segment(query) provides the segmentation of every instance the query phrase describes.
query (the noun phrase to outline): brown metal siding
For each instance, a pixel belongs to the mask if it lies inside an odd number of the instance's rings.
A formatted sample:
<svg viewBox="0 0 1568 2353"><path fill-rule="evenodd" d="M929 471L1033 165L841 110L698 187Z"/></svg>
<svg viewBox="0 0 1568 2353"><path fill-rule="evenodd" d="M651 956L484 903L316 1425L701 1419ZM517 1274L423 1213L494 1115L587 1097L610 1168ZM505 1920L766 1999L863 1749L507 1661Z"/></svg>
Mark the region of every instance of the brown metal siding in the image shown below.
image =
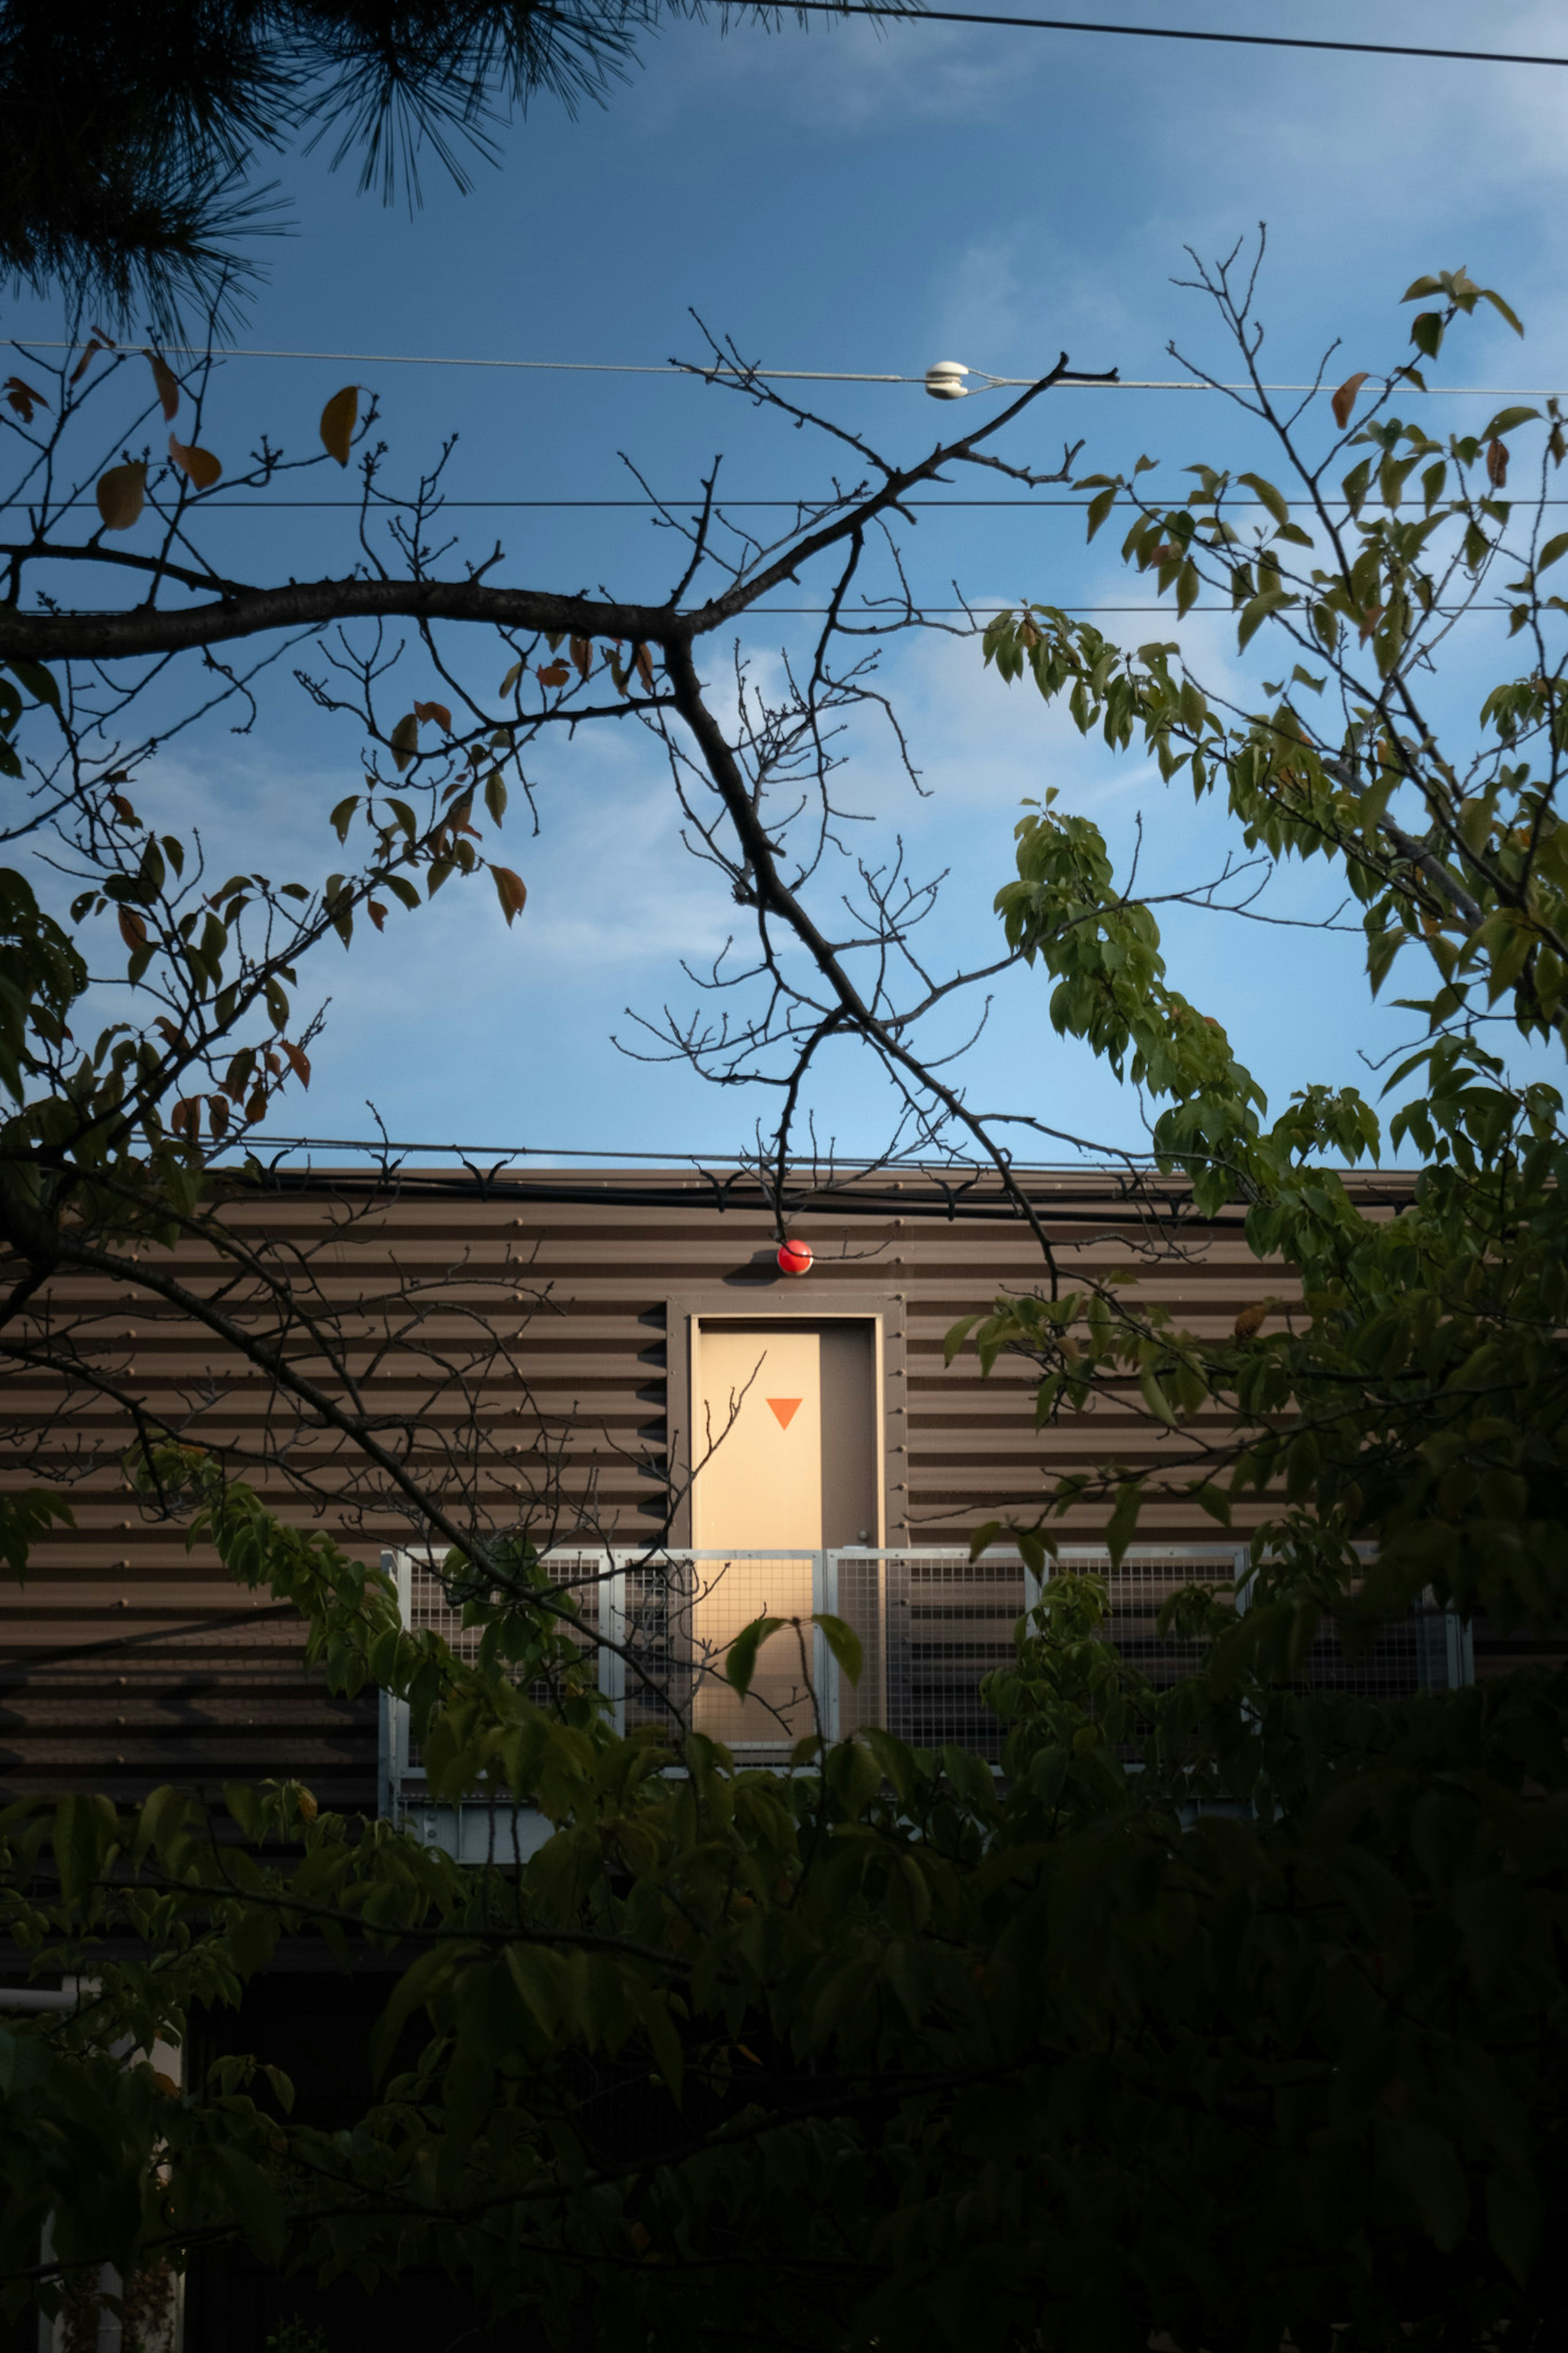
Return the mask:
<svg viewBox="0 0 1568 2353"><path fill-rule="evenodd" d="M776 1274L771 1219L760 1208L717 1209L710 1187L691 1179L689 1205L645 1208L625 1198L649 1185L647 1175L572 1171L560 1181L599 1189L595 1201L523 1204L451 1185L431 1198L416 1189L369 1212L316 1265L321 1295L348 1316L415 1281L430 1287L426 1338L463 1353L473 1316L486 1315L514 1342L513 1367L483 1384L482 1410L502 1445L530 1446L542 1427L562 1445L563 1536L585 1525L636 1543L658 1528L671 1442L679 1469L685 1433L671 1430L669 1299L698 1294L802 1317L870 1293L901 1301L908 1436L889 1395L889 1543L955 1542L982 1521L1038 1502L1042 1468L1143 1454L1125 1414L1103 1406L1043 1439L1034 1433L1028 1367L1005 1363L982 1382L972 1351L944 1368L942 1342L953 1322L1005 1291L1038 1285L1041 1256L1026 1226L916 1216L934 1197L922 1179L904 1179L907 1211L799 1218L817 1261L803 1281ZM0 1782L12 1789L100 1787L129 1798L173 1778L212 1785L232 1776L301 1776L334 1808L374 1804L376 1703L336 1701L305 1666L296 1622L251 1610L207 1549L187 1554L180 1532L142 1518L117 1472L125 1428L108 1407L85 1401L68 1416L71 1441L102 1466L77 1496L78 1527L40 1543L26 1588L6 1596L5 1662L0 1669ZM1076 1267L1139 1269L1138 1291L1200 1334L1220 1337L1243 1305L1289 1281L1251 1260L1236 1218L1169 1227L1177 1258L1110 1177L1033 1178L1068 1284ZM127 1310L122 1294L77 1279L71 1299L124 1349L134 1388L156 1410L211 1365L218 1377L205 1427L213 1440L257 1440L269 1406L259 1377L222 1371L219 1345L169 1316ZM308 1251L342 1214L323 1177L320 1191L237 1202L231 1223ZM372 1395L394 1407L416 1393L429 1368L389 1341L380 1310L358 1316ZM330 1508L322 1522L363 1558L406 1540L407 1522L384 1500L363 1501L352 1529ZM1213 1543L1221 1533L1190 1503L1150 1511L1140 1541ZM306 1432L298 1456L330 1492L351 1476L342 1442ZM13 1425L50 1400L12 1383L5 1417ZM290 1517L310 1516L276 1475L256 1482ZM218 1267L183 1249L180 1274L196 1286L217 1278ZM1087 1506L1065 1524L1065 1536L1093 1542L1102 1515ZM496 1453L483 1474L484 1501L502 1507L504 1456ZM436 1408L430 1424L461 1422L456 1400Z"/></svg>

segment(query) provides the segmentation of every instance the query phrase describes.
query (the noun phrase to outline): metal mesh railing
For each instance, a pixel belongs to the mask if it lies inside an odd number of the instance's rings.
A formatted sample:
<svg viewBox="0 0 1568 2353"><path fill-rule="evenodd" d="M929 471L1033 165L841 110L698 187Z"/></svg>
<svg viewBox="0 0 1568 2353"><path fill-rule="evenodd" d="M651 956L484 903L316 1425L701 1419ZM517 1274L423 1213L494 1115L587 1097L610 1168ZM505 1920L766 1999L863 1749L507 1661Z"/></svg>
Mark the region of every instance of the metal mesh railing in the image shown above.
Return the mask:
<svg viewBox="0 0 1568 2353"><path fill-rule="evenodd" d="M980 1697L984 1676L1012 1662L1014 1626L1041 1589L1016 1551L993 1550L972 1561L964 1546L820 1551L563 1550L547 1556L553 1590L571 1597L581 1615L583 1645L596 1647L599 1684L624 1728L682 1722L755 1760L780 1763L819 1720L830 1738L879 1725L919 1748L954 1743L996 1761L1004 1733ZM1189 1583L1230 1581L1246 1561L1233 1546L1133 1547L1113 1569L1104 1547L1063 1547L1056 1568L1101 1577L1110 1601L1104 1634L1159 1689L1195 1672L1204 1646L1161 1634L1158 1613L1172 1593ZM1380 1630L1366 1651L1348 1654L1331 1629L1317 1635L1306 1663L1305 1687L1391 1700L1470 1680L1468 1637L1454 1617L1428 1606ZM396 1562L405 1624L439 1630L459 1657L477 1657L482 1630L468 1627L432 1565L405 1554ZM762 1646L743 1700L723 1673L729 1649L742 1629L764 1614L789 1621ZM863 1666L858 1685L841 1674L810 1620L826 1609L847 1620L860 1641ZM392 1708L385 1778L391 1787L420 1777L420 1761Z"/></svg>
<svg viewBox="0 0 1568 2353"><path fill-rule="evenodd" d="M404 1623L411 1632L431 1631L439 1635L456 1657L471 1664L479 1660L484 1626L464 1624L466 1597L447 1586L431 1556L405 1553L384 1560L396 1576ZM596 1639L604 1619L603 1599L608 1569L605 1552L585 1550L551 1555L548 1593L574 1608L581 1625L566 1628L586 1660L597 1648ZM417 1746L408 1731L405 1713L395 1767L402 1775L417 1778L423 1767ZM552 1696L549 1684L542 1681L530 1684L531 1697L546 1705ZM525 1672L520 1665L512 1674L521 1683ZM589 1680L597 1672L596 1662L589 1662Z"/></svg>
<svg viewBox="0 0 1568 2353"><path fill-rule="evenodd" d="M809 1621L822 1606L823 1555L813 1551L736 1551L616 1554L616 1576L610 1588L625 1656L613 1662L616 1694L626 1725L668 1722L672 1707L705 1736L741 1749L786 1750L816 1728L813 1694L823 1689ZM790 1620L762 1644L744 1698L723 1673L731 1646L743 1628L763 1616Z"/></svg>
<svg viewBox="0 0 1568 2353"><path fill-rule="evenodd" d="M1004 1729L982 1702L983 1678L1013 1662L1016 1621L1038 1598L1041 1588L1017 1554L997 1549L971 1561L966 1547L884 1554L885 1724L917 1747L955 1743L994 1760L1000 1756ZM1195 1670L1202 1645L1163 1638L1157 1631L1158 1610L1173 1592L1190 1582L1230 1579L1236 1567L1231 1547L1136 1547L1114 1568L1103 1548L1073 1547L1059 1554L1057 1569L1096 1574L1106 1582L1110 1604L1105 1636L1159 1688Z"/></svg>

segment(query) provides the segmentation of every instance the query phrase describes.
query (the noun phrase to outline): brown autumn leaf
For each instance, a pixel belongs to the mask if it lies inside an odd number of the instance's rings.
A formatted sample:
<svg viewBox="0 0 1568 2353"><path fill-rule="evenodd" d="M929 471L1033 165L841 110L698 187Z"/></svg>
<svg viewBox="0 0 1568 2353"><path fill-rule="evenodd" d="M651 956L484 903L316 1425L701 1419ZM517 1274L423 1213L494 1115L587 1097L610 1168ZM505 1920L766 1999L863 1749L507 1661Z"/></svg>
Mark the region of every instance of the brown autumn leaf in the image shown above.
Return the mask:
<svg viewBox="0 0 1568 2353"><path fill-rule="evenodd" d="M110 804L120 820L129 826L139 828L141 822L133 807L126 797L118 792L110 792L108 797Z"/></svg>
<svg viewBox="0 0 1568 2353"><path fill-rule="evenodd" d="M351 452L353 435L358 420L358 386L352 385L343 387L328 401L321 413L319 430L323 448L341 466L347 468Z"/></svg>
<svg viewBox="0 0 1568 2353"><path fill-rule="evenodd" d="M129 949L134 954L147 944L146 925L142 916L132 908L121 904L118 909L118 924L121 938Z"/></svg>
<svg viewBox="0 0 1568 2353"><path fill-rule="evenodd" d="M171 1134L176 1135L184 1134L191 1129L193 1114L199 1113L201 1097L193 1097L177 1101L170 1115L169 1125Z"/></svg>
<svg viewBox="0 0 1568 2353"><path fill-rule="evenodd" d="M569 664L563 659L558 659L547 665L536 667L536 675L541 684L548 688L560 688L567 683L571 674Z"/></svg>
<svg viewBox="0 0 1568 2353"><path fill-rule="evenodd" d="M96 499L104 529L119 531L132 528L143 512L147 468L145 460L133 460L109 470L96 484Z"/></svg>
<svg viewBox="0 0 1568 2353"><path fill-rule="evenodd" d="M452 731L452 718L448 706L434 702L420 702L416 701L413 707L415 718L422 723L433 722L439 724L448 735Z"/></svg>
<svg viewBox="0 0 1568 2353"><path fill-rule="evenodd" d="M415 711L403 715L393 729L388 742L395 764L400 772L407 767L418 753L418 719Z"/></svg>
<svg viewBox="0 0 1568 2353"><path fill-rule="evenodd" d="M310 1083L311 1069L310 1060L302 1049L285 1040L279 1040L280 1050L303 1087L308 1089Z"/></svg>
<svg viewBox="0 0 1568 2353"><path fill-rule="evenodd" d="M214 1138L221 1140L226 1133L229 1122L229 1103L223 1094L215 1094L208 1098L209 1124Z"/></svg>
<svg viewBox="0 0 1568 2353"><path fill-rule="evenodd" d="M165 422L172 421L177 411L181 396L181 387L177 378L162 355L148 350L143 355L149 359Z"/></svg>
<svg viewBox="0 0 1568 2353"><path fill-rule="evenodd" d="M1367 379L1367 372L1362 371L1348 377L1331 396L1331 407L1336 423L1342 432L1348 425L1359 390Z"/></svg>
<svg viewBox="0 0 1568 2353"><path fill-rule="evenodd" d="M637 670L646 690L652 691L654 684L654 676L652 661L648 648L644 644L638 644L634 650L634 659Z"/></svg>
<svg viewBox="0 0 1568 2353"><path fill-rule="evenodd" d="M1495 438L1489 442L1487 452L1487 472L1489 480L1492 487L1500 490L1506 482L1509 460L1508 447L1499 438Z"/></svg>
<svg viewBox="0 0 1568 2353"><path fill-rule="evenodd" d="M246 1106L246 1120L247 1124L254 1124L263 1118L267 1110L268 1093L265 1085L258 1083L252 1092Z"/></svg>
<svg viewBox="0 0 1568 2353"><path fill-rule="evenodd" d="M206 491L217 481L223 472L222 462L211 452L197 447L181 444L172 434L169 440L169 451L172 461L184 473L197 491Z"/></svg>
<svg viewBox="0 0 1568 2353"><path fill-rule="evenodd" d="M516 916L523 911L527 895L526 887L521 877L512 871L491 863L490 870L509 927Z"/></svg>
<svg viewBox="0 0 1568 2353"><path fill-rule="evenodd" d="M581 679L585 681L590 674L593 659L593 648L591 639L574 636L570 640L569 649L572 660L577 669Z"/></svg>
<svg viewBox="0 0 1568 2353"><path fill-rule="evenodd" d="M180 2087L176 2080L165 2072L159 2070L152 2070L152 2080L159 2090L166 2096L177 2098L180 2094Z"/></svg>
<svg viewBox="0 0 1568 2353"><path fill-rule="evenodd" d="M25 423L31 424L35 407L41 406L47 407L50 405L47 397L14 374L5 380L4 390L7 403L22 418Z"/></svg>
<svg viewBox="0 0 1568 2353"><path fill-rule="evenodd" d="M1237 1341L1247 1341L1258 1333L1270 1311L1271 1302L1266 1300L1250 1304L1240 1311L1235 1320L1234 1334Z"/></svg>
<svg viewBox="0 0 1568 2353"><path fill-rule="evenodd" d="M372 899L366 902L366 911L374 925L379 933L384 929L388 910L384 902Z"/></svg>
<svg viewBox="0 0 1568 2353"><path fill-rule="evenodd" d="M104 348L104 343L95 335L89 343L81 358L69 379L70 385L74 387L87 373L93 358L100 349Z"/></svg>
<svg viewBox="0 0 1568 2353"><path fill-rule="evenodd" d="M316 1820L319 1811L318 1801L312 1792L304 1785L296 1785L295 1796L299 1812L306 1823Z"/></svg>

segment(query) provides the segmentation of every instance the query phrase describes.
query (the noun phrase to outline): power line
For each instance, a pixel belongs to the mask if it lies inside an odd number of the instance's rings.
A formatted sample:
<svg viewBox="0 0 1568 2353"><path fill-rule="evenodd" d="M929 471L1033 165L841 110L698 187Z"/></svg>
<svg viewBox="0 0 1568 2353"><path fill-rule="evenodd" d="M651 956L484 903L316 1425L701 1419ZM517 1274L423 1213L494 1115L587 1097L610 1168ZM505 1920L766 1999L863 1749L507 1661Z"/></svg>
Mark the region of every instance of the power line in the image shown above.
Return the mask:
<svg viewBox="0 0 1568 2353"><path fill-rule="evenodd" d="M402 354L243 347L209 348L169 343L160 347L165 357L301 361L358 365L462 368L503 372L586 373L682 377L704 382L711 373L726 382L815 382L928 387L930 369L918 374L744 368L723 363L711 371L684 364L602 363L439 354ZM1072 384L1065 388L1079 393L1155 392L1174 393L1311 392L1329 388L1315 383L1213 383L1198 378L1162 380L1120 379ZM1428 387L1428 396L1494 399L1568 397L1563 387L1437 386ZM965 392L1026 388L1040 380L1037 376L1005 376L959 364L956 373L979 376L983 381ZM0 347L25 353L81 350L79 343L0 337ZM973 22L1029 24L1039 20L975 16ZM840 14L836 0L799 0ZM902 15L897 8L876 9L868 5L859 13ZM1391 388L1392 379L1379 385L1368 379L1373 393ZM141 352L126 350L118 356L141 357ZM1265 37L1215 35L1214 38Z"/></svg>
<svg viewBox="0 0 1568 2353"><path fill-rule="evenodd" d="M1106 36L1342 53L1568 68L1568 56L1506 52L1386 42L1371 42L1302 36L1281 36L1013 16L896 4L896 0L789 0L789 5L806 12L903 20L963 23L1023 29L1075 32Z"/></svg>
<svg viewBox="0 0 1568 2353"><path fill-rule="evenodd" d="M701 501L693 493L684 498L574 499L442 498L437 512L636 511L678 512L698 508ZM900 500L900 506L931 512L984 510L1087 512L1091 502L1086 499L1036 499L1021 496L987 499ZM359 499L219 499L203 501L197 512L362 512ZM844 503L825 496L785 499L723 499L717 503L716 512L764 510L794 512ZM99 512L95 500L61 501L50 512ZM370 511L372 520L414 503L382 495L380 503ZM1264 502L1255 499L1226 500L1226 512L1262 511ZM1568 506L1568 497L1531 501L1531 511ZM0 501L0 513L31 511L26 501ZM1117 500L1110 512L1143 512L1133 500ZM1324 501L1330 512L1351 513L1347 501ZM1163 505L1178 506L1185 502L1174 496Z"/></svg>

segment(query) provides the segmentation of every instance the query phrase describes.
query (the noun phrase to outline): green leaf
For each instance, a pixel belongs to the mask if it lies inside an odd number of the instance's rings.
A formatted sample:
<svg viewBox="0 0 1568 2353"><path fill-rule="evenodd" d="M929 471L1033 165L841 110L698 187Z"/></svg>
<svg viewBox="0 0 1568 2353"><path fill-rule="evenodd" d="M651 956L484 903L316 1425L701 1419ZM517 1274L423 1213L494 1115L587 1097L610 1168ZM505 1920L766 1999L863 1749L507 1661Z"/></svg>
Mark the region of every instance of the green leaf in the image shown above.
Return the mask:
<svg viewBox="0 0 1568 2353"><path fill-rule="evenodd" d="M0 1556L20 1581L25 1579L32 1543L53 1522L68 1526L75 1526L73 1509L64 1499L35 1488L0 1495Z"/></svg>
<svg viewBox="0 0 1568 2353"><path fill-rule="evenodd" d="M754 1674L758 1652L762 1644L788 1621L775 1617L763 1617L754 1620L739 1633L731 1645L724 1665L725 1677L742 1697L747 1694Z"/></svg>
<svg viewBox="0 0 1568 2353"><path fill-rule="evenodd" d="M0 2026L0 2092L7 2095L29 2088L42 2080L48 2068L50 2057L48 2047L38 2036Z"/></svg>
<svg viewBox="0 0 1568 2353"><path fill-rule="evenodd" d="M1252 489L1258 499L1276 522L1283 526L1289 522L1289 508L1282 494L1276 486L1257 473L1245 472L1237 476L1237 482Z"/></svg>
<svg viewBox="0 0 1568 2353"><path fill-rule="evenodd" d="M1142 1395L1152 1414L1167 1427L1174 1429L1176 1417L1152 1366L1145 1366L1140 1371L1139 1383Z"/></svg>
<svg viewBox="0 0 1568 2353"><path fill-rule="evenodd" d="M1226 1528L1232 1525L1232 1511L1229 1498L1224 1492L1209 1482L1205 1482L1189 1490L1193 1499L1206 1514Z"/></svg>
<svg viewBox="0 0 1568 2353"><path fill-rule="evenodd" d="M1511 308L1503 298L1493 290L1482 289L1480 298L1489 303L1520 337L1523 337L1525 332L1521 322Z"/></svg>
<svg viewBox="0 0 1568 2353"><path fill-rule="evenodd" d="M247 1782L231 1781L224 1785L225 1802L230 1815L248 1841L258 1844L265 1835L267 1825L267 1809L264 1799L255 1786Z"/></svg>
<svg viewBox="0 0 1568 2353"><path fill-rule="evenodd" d="M14 656L8 659L5 665L37 702L47 704L59 713L61 707L58 686L52 673L42 665L27 659Z"/></svg>
<svg viewBox="0 0 1568 2353"><path fill-rule="evenodd" d="M944 1364L951 1365L970 1332L984 1319L981 1314L973 1314L960 1320L952 1325L944 1336L943 1343Z"/></svg>
<svg viewBox="0 0 1568 2353"><path fill-rule="evenodd" d="M1523 423L1539 419L1541 412L1532 407L1522 406L1512 406L1499 411L1483 429L1480 438L1483 441L1489 441L1516 428Z"/></svg>
<svg viewBox="0 0 1568 2353"><path fill-rule="evenodd" d="M1135 1479L1128 1479L1120 1486L1114 1506L1106 1528L1105 1539L1114 1567L1119 1567L1136 1529L1142 1500L1142 1482Z"/></svg>
<svg viewBox="0 0 1568 2353"><path fill-rule="evenodd" d="M832 1613L817 1612L811 1622L822 1631L830 1652L840 1669L853 1685L858 1685L863 1667L862 1646L858 1636L845 1620Z"/></svg>
<svg viewBox="0 0 1568 2353"><path fill-rule="evenodd" d="M1295 599L1291 592L1279 588L1270 588L1253 597L1242 611L1237 623L1237 650L1244 650L1253 637L1267 619L1282 608L1294 603Z"/></svg>
<svg viewBox="0 0 1568 2353"><path fill-rule="evenodd" d="M102 1794L81 1792L62 1799L56 1810L52 1841L64 1902L73 1905L80 1902L94 1889L117 1835L117 1814L111 1799Z"/></svg>

